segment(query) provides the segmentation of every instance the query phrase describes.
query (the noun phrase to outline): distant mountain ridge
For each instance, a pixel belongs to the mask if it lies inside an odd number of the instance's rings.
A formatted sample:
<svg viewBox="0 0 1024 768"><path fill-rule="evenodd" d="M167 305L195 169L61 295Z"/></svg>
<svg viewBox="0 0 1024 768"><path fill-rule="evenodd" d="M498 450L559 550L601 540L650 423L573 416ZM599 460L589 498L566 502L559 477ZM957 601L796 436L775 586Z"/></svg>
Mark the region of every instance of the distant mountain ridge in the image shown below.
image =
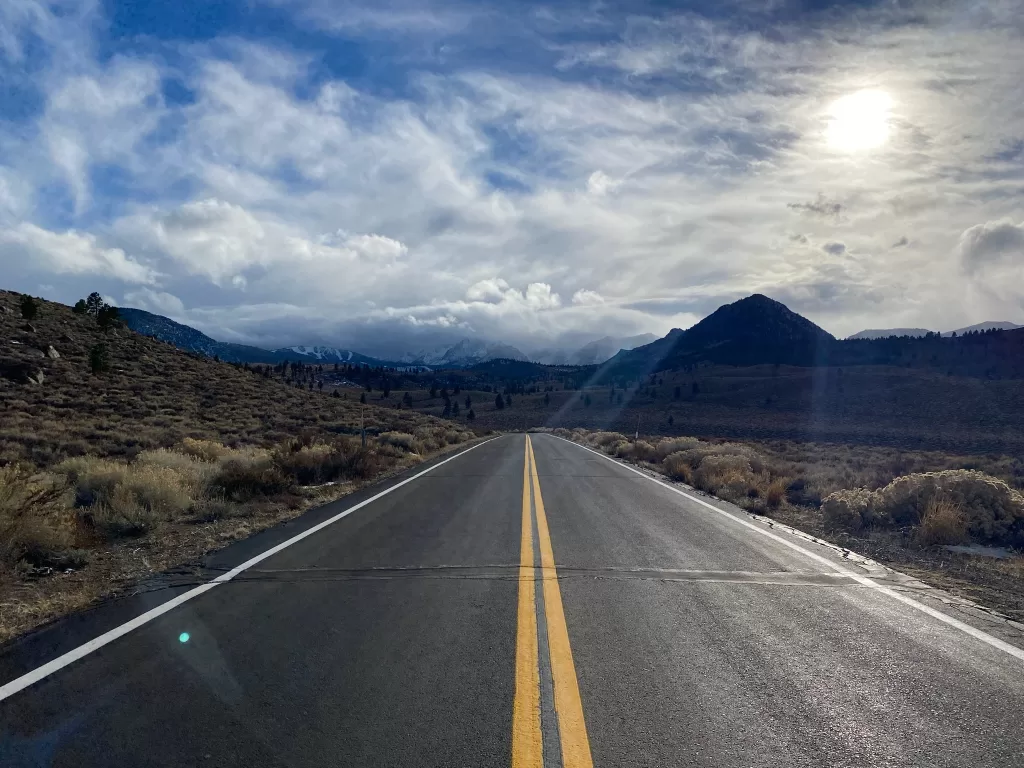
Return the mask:
<svg viewBox="0 0 1024 768"><path fill-rule="evenodd" d="M928 329L918 328L894 328L890 329L865 329L846 338L851 339L877 339L895 337L922 337L935 332ZM1014 330L1024 327L1008 321L987 321L981 323L940 333L944 337L951 337L954 333L958 336L968 333L977 332L983 332L991 330Z"/></svg>
<svg viewBox="0 0 1024 768"><path fill-rule="evenodd" d="M131 329L144 335L152 336L184 350L234 363L278 363L286 361L299 361L325 363L345 363L374 366L387 365L382 361L350 350L318 346L299 346L270 350L253 346L217 341L195 329L162 316L134 308L119 308L120 316Z"/></svg>
<svg viewBox="0 0 1024 768"><path fill-rule="evenodd" d="M513 346L499 342L492 342L476 339L465 338L453 345L406 355L399 359L404 363L437 367L445 367L462 368L495 359L529 360L528 356Z"/></svg>
<svg viewBox="0 0 1024 768"><path fill-rule="evenodd" d="M892 329L867 329L847 337L849 339L874 339L894 337L923 337L932 332L928 329L916 328L894 328Z"/></svg>
<svg viewBox="0 0 1024 768"><path fill-rule="evenodd" d="M615 337L607 336L589 343L567 356L565 363L572 365L591 365L603 363L611 358L621 350L631 350L650 343L659 338L654 334L646 333L629 337Z"/></svg>

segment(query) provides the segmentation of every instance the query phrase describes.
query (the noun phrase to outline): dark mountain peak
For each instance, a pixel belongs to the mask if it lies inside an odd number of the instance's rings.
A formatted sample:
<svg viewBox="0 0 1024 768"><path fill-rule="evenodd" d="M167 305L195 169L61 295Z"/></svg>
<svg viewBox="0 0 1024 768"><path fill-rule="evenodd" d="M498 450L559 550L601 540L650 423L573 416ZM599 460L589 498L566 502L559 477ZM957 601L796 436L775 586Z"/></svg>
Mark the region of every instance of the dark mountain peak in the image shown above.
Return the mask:
<svg viewBox="0 0 1024 768"><path fill-rule="evenodd" d="M730 304L724 305L685 333L688 342L691 338L705 344L741 340L748 340L753 343L784 344L817 344L835 341L834 337L807 319L792 311L782 303L760 294L755 294Z"/></svg>
<svg viewBox="0 0 1024 768"><path fill-rule="evenodd" d="M674 328L665 338L616 357L616 362L652 370L684 366L705 362L735 365L748 365L764 363L785 363L799 365L809 365L827 355L830 347L835 341L833 336L779 302L761 294L755 294L721 307L685 332Z"/></svg>

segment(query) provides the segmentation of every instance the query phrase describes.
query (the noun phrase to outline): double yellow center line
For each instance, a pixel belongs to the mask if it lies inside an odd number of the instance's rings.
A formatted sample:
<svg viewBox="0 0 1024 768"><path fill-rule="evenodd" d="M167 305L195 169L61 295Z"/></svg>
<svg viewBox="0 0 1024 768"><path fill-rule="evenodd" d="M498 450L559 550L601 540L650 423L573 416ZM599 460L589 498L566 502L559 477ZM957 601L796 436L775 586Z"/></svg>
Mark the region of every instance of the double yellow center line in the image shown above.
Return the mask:
<svg viewBox="0 0 1024 768"><path fill-rule="evenodd" d="M531 440L527 434L524 468L516 662L516 686L513 710L512 768L541 768L545 766L543 727L557 728L562 768L593 768L577 679L574 666L548 527ZM542 702L542 668L544 674L550 674L552 702ZM541 723L545 703L553 708L556 723ZM546 637L547 659L542 659L539 629ZM536 587L539 570L543 611L539 610ZM535 566L534 527L540 558L540 569ZM549 756L547 766L557 765L557 756Z"/></svg>

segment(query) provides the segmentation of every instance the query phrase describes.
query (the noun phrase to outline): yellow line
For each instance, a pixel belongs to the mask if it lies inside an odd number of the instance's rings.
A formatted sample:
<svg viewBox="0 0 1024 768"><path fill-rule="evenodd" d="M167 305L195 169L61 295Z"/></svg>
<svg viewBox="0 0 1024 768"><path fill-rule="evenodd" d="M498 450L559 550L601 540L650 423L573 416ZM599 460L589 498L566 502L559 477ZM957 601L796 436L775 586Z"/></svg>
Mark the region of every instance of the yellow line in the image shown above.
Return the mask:
<svg viewBox="0 0 1024 768"><path fill-rule="evenodd" d="M537 620L535 598L535 575L529 478L530 447L527 441L524 456L524 467L521 548L521 561L519 575L518 617L515 672L516 676L515 695L513 706L512 768L543 768L540 711Z"/></svg>
<svg viewBox="0 0 1024 768"><path fill-rule="evenodd" d="M593 765L578 684L574 666L552 548L531 441L527 435L527 442L532 479L539 540L547 631L554 691L554 704L558 719L564 768L592 768Z"/></svg>

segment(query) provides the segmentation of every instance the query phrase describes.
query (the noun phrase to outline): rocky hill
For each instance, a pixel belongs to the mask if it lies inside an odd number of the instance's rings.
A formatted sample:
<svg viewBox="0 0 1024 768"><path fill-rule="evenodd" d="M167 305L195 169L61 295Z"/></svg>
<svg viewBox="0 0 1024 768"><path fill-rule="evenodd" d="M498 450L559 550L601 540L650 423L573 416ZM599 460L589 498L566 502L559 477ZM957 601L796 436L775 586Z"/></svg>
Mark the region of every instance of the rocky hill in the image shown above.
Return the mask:
<svg viewBox="0 0 1024 768"><path fill-rule="evenodd" d="M186 437L215 439L222 442L271 445L312 428L327 435L358 432L360 404L286 385L282 377L265 378L241 367L215 361L200 349L189 355L172 344L137 333L124 326L103 331L92 317L75 314L65 305L38 300L38 315L29 323L21 317L19 294L0 290L0 409L5 414L0 426L0 463L23 460L45 467L67 456L86 454L130 457L143 450L174 445ZM367 422L373 432L391 429L412 430L424 417L407 412L367 407Z"/></svg>

